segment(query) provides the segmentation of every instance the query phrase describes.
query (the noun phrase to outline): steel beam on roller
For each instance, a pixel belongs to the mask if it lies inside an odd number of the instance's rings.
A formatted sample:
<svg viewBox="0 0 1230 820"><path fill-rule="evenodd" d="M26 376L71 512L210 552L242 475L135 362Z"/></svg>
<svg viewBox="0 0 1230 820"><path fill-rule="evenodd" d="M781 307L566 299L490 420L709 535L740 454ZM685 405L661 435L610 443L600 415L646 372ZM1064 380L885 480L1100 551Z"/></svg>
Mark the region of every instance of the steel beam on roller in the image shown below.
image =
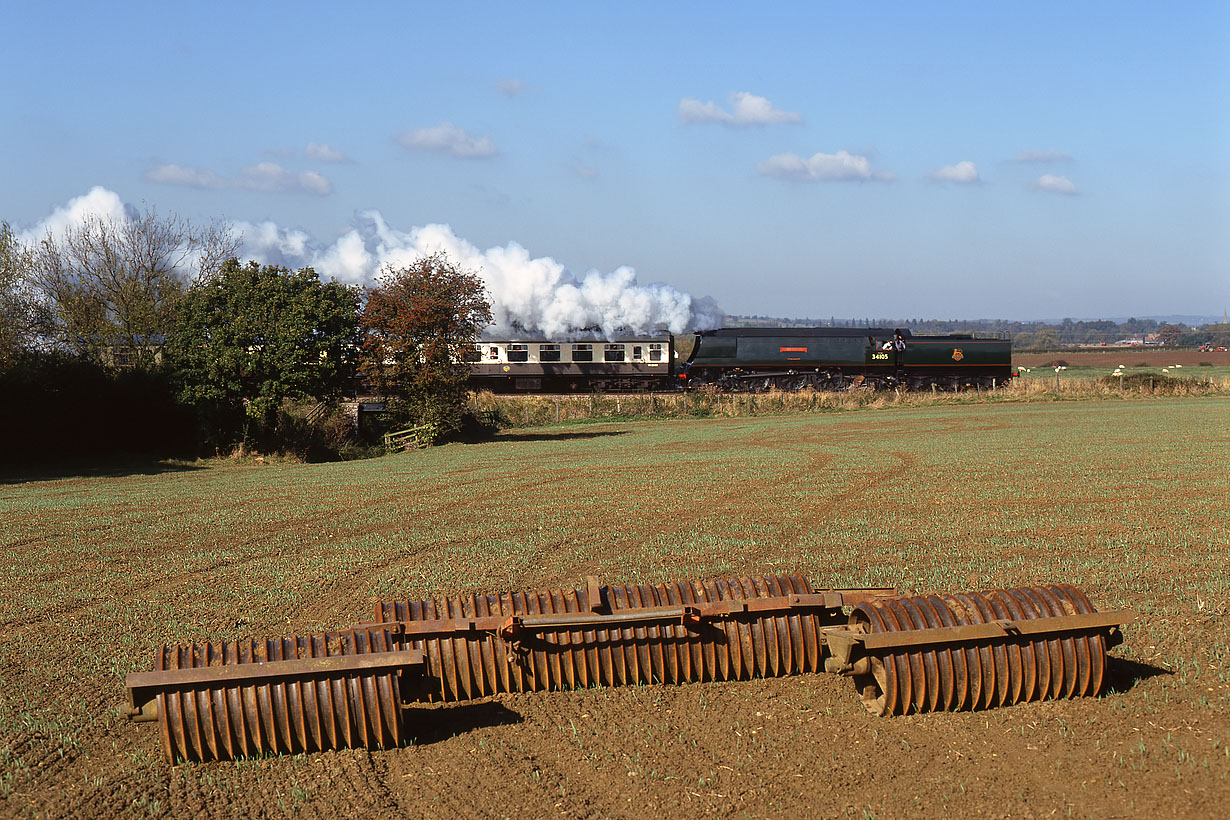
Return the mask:
<svg viewBox="0 0 1230 820"><path fill-rule="evenodd" d="M824 630L831 650L835 657L857 644L869 651L894 648L949 645L1014 636L1032 635L1041 636L1117 627L1132 621L1136 614L1130 610L1116 610L1073 615L1049 617L1030 620L1015 620L1001 619L979 624L906 631L873 633L860 630L838 629Z"/></svg>
<svg viewBox="0 0 1230 820"><path fill-rule="evenodd" d="M417 641L428 638L447 637L484 639L504 629L509 624L509 618L504 616L488 616L464 618L446 618L418 621L364 622L353 626L354 629L384 629L401 638Z"/></svg>
<svg viewBox="0 0 1230 820"><path fill-rule="evenodd" d="M862 587L860 588L837 588L817 591L819 594L840 596L840 606L855 606L879 599L899 595L899 590L894 587Z"/></svg>
<svg viewBox="0 0 1230 820"><path fill-rule="evenodd" d="M548 616L516 616L509 618L507 626L502 632L503 636L515 639L518 634L524 632L539 632L565 628L592 629L605 624L636 624L669 623L687 626L690 620L700 618L697 607L666 607L662 608L642 608L616 611L608 614L587 614Z"/></svg>
<svg viewBox="0 0 1230 820"><path fill-rule="evenodd" d="M850 590L816 590L799 574L690 581L649 585L603 586L593 575L579 588L383 602L376 607L376 621L361 628L387 628L400 642L422 647L427 654L421 697L426 699L463 700L503 692L539 691L603 685L745 679L822 670L824 649L820 628L838 624L845 617L842 607L872 600L895 590L880 588Z"/></svg>
<svg viewBox="0 0 1230 820"><path fill-rule="evenodd" d="M604 606L584 612L564 615L539 615L485 616L367 622L355 625L355 629L383 628L407 638L448 637L463 637L471 633L498 633L511 640L517 633L566 628L587 629L600 627L604 624L673 623L686 626L700 622L745 614L763 615L800 613L806 610L835 610L897 593L896 588L861 588L750 599L701 602L681 607L632 607L603 612ZM588 601L595 601L591 585Z"/></svg>
<svg viewBox="0 0 1230 820"><path fill-rule="evenodd" d="M607 614L602 613L552 616L513 616L502 632L505 637L514 638L520 632L534 632L565 628L592 629L607 624L637 624L668 623L696 629L705 622L744 614L769 615L800 613L809 610L839 610L842 605L841 596L833 594L792 594L788 596L735 601L714 601L679 607L648 607L617 610Z"/></svg>
<svg viewBox="0 0 1230 820"><path fill-rule="evenodd" d="M204 666L130 673L125 680L128 696L128 716L137 721L157 720L156 708L150 709L159 694L202 687L267 684L297 680L317 679L356 673L377 674L421 666L425 660L421 649L405 649L362 655L344 655L269 661L219 666Z"/></svg>

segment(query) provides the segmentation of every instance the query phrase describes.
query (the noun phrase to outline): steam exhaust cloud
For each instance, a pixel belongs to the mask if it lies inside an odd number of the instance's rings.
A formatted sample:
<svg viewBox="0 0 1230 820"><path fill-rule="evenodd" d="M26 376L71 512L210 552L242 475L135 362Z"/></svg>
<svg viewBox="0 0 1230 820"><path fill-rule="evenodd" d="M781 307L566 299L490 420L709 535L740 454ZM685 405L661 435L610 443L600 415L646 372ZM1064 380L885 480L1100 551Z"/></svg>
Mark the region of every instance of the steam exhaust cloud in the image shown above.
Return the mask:
<svg viewBox="0 0 1230 820"><path fill-rule="evenodd" d="M578 278L551 257L534 257L517 242L482 250L455 234L448 225L432 224L402 232L390 226L378 211L360 213L355 226L327 248L315 245L305 233L287 230L271 222L236 225L243 234L243 251L248 258L295 267L310 265L323 275L348 283L369 284L384 266L402 267L427 254L443 251L456 266L478 272L486 283L492 302L494 321L488 335L570 337L589 334L611 339L620 334L642 334L665 330L675 333L717 327L722 313L710 299L697 299L666 284L639 284L635 270L624 265L609 273L591 271Z"/></svg>
<svg viewBox="0 0 1230 820"><path fill-rule="evenodd" d="M314 267L320 275L350 284L369 285L386 265L399 268L433 252L444 252L461 269L476 271L487 285L495 321L486 331L488 336L566 338L611 338L667 331L675 334L720 326L723 313L712 299L695 297L662 283L640 284L635 271L624 265L608 273L592 270L579 277L551 257L534 257L516 242L483 250L455 234L449 225L432 224L403 231L391 227L377 210L360 212L351 229L327 246L303 231L285 228L271 221L231 223L234 231L242 236L240 258L292 268ZM49 232L55 235L89 215L118 220L129 218L137 212L112 191L97 187L58 208L21 236L27 242L39 240Z"/></svg>

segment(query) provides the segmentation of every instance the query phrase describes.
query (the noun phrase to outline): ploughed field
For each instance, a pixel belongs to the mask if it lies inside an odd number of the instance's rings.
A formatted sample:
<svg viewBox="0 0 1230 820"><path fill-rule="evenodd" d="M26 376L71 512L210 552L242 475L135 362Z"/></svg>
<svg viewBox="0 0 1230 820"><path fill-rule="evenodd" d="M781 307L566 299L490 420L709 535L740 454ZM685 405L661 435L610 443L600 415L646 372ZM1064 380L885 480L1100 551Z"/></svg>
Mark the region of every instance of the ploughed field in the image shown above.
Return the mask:
<svg viewBox="0 0 1230 820"><path fill-rule="evenodd" d="M1074 366L1106 368L1112 370L1120 366L1130 369L1138 367L1162 368L1178 364L1186 368L1203 366L1221 368L1230 367L1230 351L1200 351L1192 349L1172 350L1154 347L1135 346L1097 349L1087 348L1070 351L1035 353L1013 352L1013 363L1029 367L1042 365L1053 360L1063 360Z"/></svg>
<svg viewBox="0 0 1230 820"><path fill-rule="evenodd" d="M1021 370L1020 377L1025 382L1055 378L1054 363L1063 362L1067 369L1059 374L1063 381L1093 380L1105 378L1118 369L1127 379L1133 376L1164 376L1175 379L1207 381L1224 384L1230 377L1230 351L1171 350L1140 346L1037 353L1013 353L1013 365Z"/></svg>
<svg viewBox="0 0 1230 820"><path fill-rule="evenodd" d="M489 443L451 446L358 463L175 465L0 482L0 817L146 817L582 816L586 817L1217 816L1230 798L1230 400L1216 397L895 407L788 416L590 424L520 430ZM614 584L753 575L798 570L819 586L898 586L909 592L946 592L1054 582L1074 583L1102 609L1131 608L1140 613L1112 657L1104 696L964 713L869 717L848 679L823 674L747 682L635 687L517 695L413 709L406 720L415 745L384 752L354 751L171 767L162 760L156 727L126 723L117 714L126 673L151 669L153 649L165 643L311 633L370 619L377 599L580 585L588 573Z"/></svg>

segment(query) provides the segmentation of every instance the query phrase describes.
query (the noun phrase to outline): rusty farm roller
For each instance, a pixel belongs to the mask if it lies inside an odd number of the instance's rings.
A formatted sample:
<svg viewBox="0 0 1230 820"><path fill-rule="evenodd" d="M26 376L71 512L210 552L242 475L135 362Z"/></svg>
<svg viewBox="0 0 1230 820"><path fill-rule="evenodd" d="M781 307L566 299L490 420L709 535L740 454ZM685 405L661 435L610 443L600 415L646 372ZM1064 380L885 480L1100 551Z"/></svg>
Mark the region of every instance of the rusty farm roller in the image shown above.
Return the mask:
<svg viewBox="0 0 1230 820"><path fill-rule="evenodd" d="M590 576L584 588L381 602L372 622L313 636L171 646L156 651L153 671L128 675L125 714L136 721L157 721L166 759L203 761L346 748L392 748L407 736L402 717L403 704L430 701L461 701L503 693L567 690L580 687L738 680L816 672L851 676L866 707L875 715L978 709L1029 701L1092 695L1101 691L1108 650L1123 640L1118 627L1133 617L1128 611L1098 612L1079 590L1064 584L943 595L902 596L890 589L814 589L805 577L791 574L646 585L607 586Z"/></svg>

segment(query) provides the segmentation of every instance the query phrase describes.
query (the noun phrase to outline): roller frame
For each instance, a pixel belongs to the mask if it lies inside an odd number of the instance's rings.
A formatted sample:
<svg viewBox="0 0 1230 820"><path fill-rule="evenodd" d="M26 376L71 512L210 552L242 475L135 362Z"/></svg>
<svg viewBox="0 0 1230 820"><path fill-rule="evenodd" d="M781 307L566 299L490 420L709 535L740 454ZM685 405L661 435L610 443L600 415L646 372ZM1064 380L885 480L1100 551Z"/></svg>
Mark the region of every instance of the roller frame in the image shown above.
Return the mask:
<svg viewBox="0 0 1230 820"><path fill-rule="evenodd" d="M345 655L216 666L210 666L131 673L125 679L128 701L123 714L135 722L157 721L157 696L161 694L199 688L248 682L252 685L281 682L315 680L359 673L397 672L422 666L425 658L421 649L400 650L356 655Z"/></svg>
<svg viewBox="0 0 1230 820"><path fill-rule="evenodd" d="M322 636L384 632L384 649L350 654L200 666L132 673L126 677L127 701L120 713L134 722L158 720L159 696L300 682L317 683L355 676L393 675L400 681L402 704L419 689L450 686L437 692L444 700L464 700L505 691L543 691L599 684L614 671L581 657L602 653L618 670L616 683L636 682L651 663L655 679L677 682L712 679L700 671L713 671L713 647L733 643L729 670L722 660L720 681L818 670L855 678L856 685L885 659L919 652L982 651L1007 644L1097 637L1100 655L1124 640L1119 627L1135 619L1132 610L1097 611L1077 589L1084 612L1016 619L1002 618L952 626L929 626L878 631L855 615L866 608L903 606L912 600L891 588L834 589L764 595L765 589L812 589L806 577L783 575L758 578L718 579L651 586L602 586L594 575L576 592L549 590L486 597L500 600L502 613L455 617L413 619L389 614L491 610L474 603L485 599L444 598L377 604L376 620ZM497 658L508 662L534 655L528 669L515 674L532 678L532 688L495 689L488 668L486 682L458 689L459 675ZM719 584L729 591L754 586L759 597L730 597L692 601L679 592L692 583L709 599ZM687 602L668 606L628 606L633 600L663 602L669 593L672 602L682 597ZM451 647L459 666L440 666L442 647ZM955 593L947 598L985 597L996 593ZM513 615L505 602L515 596L523 602ZM847 606L854 608L848 624L837 625ZM903 709L910 710L908 681ZM535 612L540 600L545 614ZM772 657L766 667L765 648Z"/></svg>
<svg viewBox="0 0 1230 820"><path fill-rule="evenodd" d="M383 628L400 637L416 640L428 638L464 638L467 634L483 635L497 633L506 640L514 641L524 634L555 630L594 630L609 624L627 625L665 623L695 628L708 621L719 620L746 614L771 615L815 614L825 611L840 611L843 606L849 606L874 597L893 595L897 590L890 588L868 588L864 589L834 590L808 594L792 593L786 596L706 602L674 607L649 607L627 608L610 611L591 610L590 614L489 616L422 620L404 620L371 622L355 625L354 629Z"/></svg>
<svg viewBox="0 0 1230 820"><path fill-rule="evenodd" d="M855 664L860 654L868 654L878 650L930 646L947 646L1024 635L1044 636L1092 631L1105 631L1109 646L1115 646L1123 642L1119 626L1134 621L1135 613L1127 609L1023 620L1000 619L979 624L890 632L871 632L841 628L825 629L824 633L833 664L826 664L826 671L841 673Z"/></svg>

